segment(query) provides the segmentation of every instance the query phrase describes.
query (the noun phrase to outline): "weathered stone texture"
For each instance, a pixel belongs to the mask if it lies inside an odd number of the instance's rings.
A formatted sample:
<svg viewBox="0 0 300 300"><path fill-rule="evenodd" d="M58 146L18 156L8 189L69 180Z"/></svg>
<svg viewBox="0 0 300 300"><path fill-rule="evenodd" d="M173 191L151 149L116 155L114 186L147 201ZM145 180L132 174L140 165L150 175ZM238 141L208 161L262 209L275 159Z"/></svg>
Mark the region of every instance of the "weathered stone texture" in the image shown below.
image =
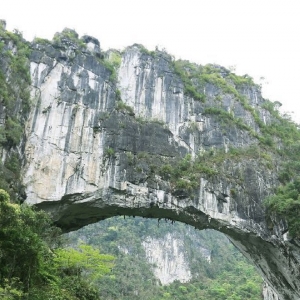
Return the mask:
<svg viewBox="0 0 300 300"><path fill-rule="evenodd" d="M35 44L31 59L32 93L34 104L26 129L24 180L27 194L27 203L34 204L51 212L57 224L66 230L75 229L98 220L117 215L135 215L158 218L163 217L187 223L200 229L211 228L224 232L240 250L257 266L267 283L274 288L280 299L300 299L299 244L284 239L287 228L284 222L275 224L272 230L267 227L262 201L277 183L276 175L254 159L237 162L226 161L218 166L224 175L212 178L199 178L199 187L193 197L186 195L176 195L167 181L163 180L154 170L167 161L177 160L189 153L194 157L202 151L248 146L257 142L250 133L235 126L223 126L217 116L205 114L205 109L216 105L240 118L258 134L259 129L251 113L232 95L226 93L218 103L214 99L222 91L211 84L206 84L205 93L207 101L203 103L185 95L183 84L172 68L171 57L165 53L157 51L155 57L141 52L138 46L128 47L123 53L116 84L111 78L111 73L101 61L99 41L87 36L82 39L89 45L84 53L68 46L60 48L49 45ZM260 106L265 102L256 86L245 86L241 91L251 106L258 107L261 120L267 124L270 120L270 114ZM118 88L125 107L118 107ZM265 291L265 299L275 299L270 293ZM242 175L243 183L237 180Z"/></svg>

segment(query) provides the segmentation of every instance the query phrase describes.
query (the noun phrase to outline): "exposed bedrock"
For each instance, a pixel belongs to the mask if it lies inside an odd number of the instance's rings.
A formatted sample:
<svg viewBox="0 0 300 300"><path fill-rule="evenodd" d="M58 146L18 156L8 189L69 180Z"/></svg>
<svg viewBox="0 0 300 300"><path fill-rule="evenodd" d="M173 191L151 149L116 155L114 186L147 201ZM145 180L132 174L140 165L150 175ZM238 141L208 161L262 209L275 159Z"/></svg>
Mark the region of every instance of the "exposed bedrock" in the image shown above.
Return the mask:
<svg viewBox="0 0 300 300"><path fill-rule="evenodd" d="M161 176L158 170L165 164L174 164L190 153L192 161L200 153L217 150L227 152L230 147L248 147L257 143L252 133L237 126L223 125L216 115L207 114L207 108L216 106L240 119L255 132L260 132L252 114L232 95L209 83L205 83L203 89L206 99L204 103L184 94L184 84L172 67L172 58L164 52L156 51L155 56L142 52L139 46L128 47L121 56L121 62L117 72L117 80L113 79L111 71L101 62L99 42L91 37L85 36L84 40L88 45L87 51L77 51L70 46L58 49L50 45L35 44L31 59L32 97L35 102L26 126L25 165L23 175L27 196L27 202L51 212L56 223L66 231L79 228L92 222L118 215L131 215L155 218L166 218L186 223L199 229L212 228L224 233L259 269L267 285L264 291L265 299L300 299L300 244L295 240L288 240L288 228L284 221L274 220L271 225L267 222L262 202L278 182L274 169L269 169L254 157L241 160L224 160L217 165L218 173L213 176L204 175L197 178L197 187L188 193L173 186L171 182ZM261 108L264 101L257 86L245 86L239 90L250 106L258 109L261 122L268 123L271 117L266 109Z"/></svg>

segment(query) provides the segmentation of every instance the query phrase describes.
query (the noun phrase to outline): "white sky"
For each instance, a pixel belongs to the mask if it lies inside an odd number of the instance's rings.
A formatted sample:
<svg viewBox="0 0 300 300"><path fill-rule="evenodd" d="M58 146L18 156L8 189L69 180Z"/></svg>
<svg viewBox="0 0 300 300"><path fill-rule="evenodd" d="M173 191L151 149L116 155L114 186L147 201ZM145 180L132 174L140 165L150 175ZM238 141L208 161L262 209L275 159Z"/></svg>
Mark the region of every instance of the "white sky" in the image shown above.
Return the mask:
<svg viewBox="0 0 300 300"><path fill-rule="evenodd" d="M294 112L293 117L300 124L300 95L299 91L300 69L300 0L142 0L86 0L82 1L54 0L47 1L35 0L0 0L0 19L6 19L8 30L19 29L27 40L32 40L34 36L52 39L54 33L68 27L76 30L80 35L89 34L99 39L102 49L115 48L120 50L134 43L140 43L150 50L154 49L156 45L165 49L177 58L187 59L200 64L215 63L228 67L235 66L238 74L248 74L254 78L256 82L260 83L259 78L263 76L268 84L263 84L263 96L273 101L279 101L283 103L283 111Z"/></svg>

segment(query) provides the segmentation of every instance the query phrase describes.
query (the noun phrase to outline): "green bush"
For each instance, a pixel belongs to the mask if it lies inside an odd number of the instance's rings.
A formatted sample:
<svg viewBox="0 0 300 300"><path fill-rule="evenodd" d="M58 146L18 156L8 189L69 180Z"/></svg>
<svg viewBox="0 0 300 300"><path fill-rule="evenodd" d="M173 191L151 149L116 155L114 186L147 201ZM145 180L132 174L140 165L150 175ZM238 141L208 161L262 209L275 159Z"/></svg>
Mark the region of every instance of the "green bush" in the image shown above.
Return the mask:
<svg viewBox="0 0 300 300"><path fill-rule="evenodd" d="M125 112L129 114L130 116L134 116L135 114L133 108L122 101L120 99L118 102L117 100L116 106L116 110L119 111ZM117 95L118 97L118 92Z"/></svg>
<svg viewBox="0 0 300 300"><path fill-rule="evenodd" d="M79 39L79 35L78 34L75 30L67 28L65 28L61 33L58 32L54 35L53 39L53 43L58 45L62 45L64 39L68 40L76 45L80 48L86 48L86 45L83 40Z"/></svg>
<svg viewBox="0 0 300 300"><path fill-rule="evenodd" d="M112 51L109 55L109 59L108 59L110 63L111 63L115 70L116 70L120 67L122 58L120 53L116 51Z"/></svg>
<svg viewBox="0 0 300 300"><path fill-rule="evenodd" d="M0 100L6 107L6 118L4 127L1 128L0 137L0 142L2 146L13 147L19 144L21 138L26 117L26 113L28 113L30 104L30 86L31 82L29 70L29 62L28 58L31 51L27 42L23 38L20 32L16 31L13 33L6 31L2 28L0 31L0 37L5 43L1 42L0 53L5 57L4 61L9 71L0 68ZM7 45L11 40L17 49L13 51ZM19 111L16 111L16 103L21 100L21 106Z"/></svg>
<svg viewBox="0 0 300 300"><path fill-rule="evenodd" d="M104 154L106 155L104 156L111 158L109 157L114 157L115 153L115 150L112 148L108 148L106 149Z"/></svg>
<svg viewBox="0 0 300 300"><path fill-rule="evenodd" d="M264 203L267 209L269 214L274 213L287 220L289 232L292 237L300 238L300 176L293 181L287 184L278 188L276 194L265 199Z"/></svg>
<svg viewBox="0 0 300 300"><path fill-rule="evenodd" d="M60 230L52 225L52 221L47 214L42 211L38 212L25 205L21 205L11 203L9 195L6 191L0 189L0 295L1 299L22 299L41 300L46 299L67 300L76 300L80 299L93 300L99 300L98 292L93 282L110 271L113 264L114 257L102 254L97 250L90 246L82 244L79 249L61 248Z"/></svg>
<svg viewBox="0 0 300 300"><path fill-rule="evenodd" d="M22 127L19 121L15 119L8 117L6 121L6 132L5 130L6 136L6 140L7 144L11 147L13 146L17 146L20 141L23 131Z"/></svg>

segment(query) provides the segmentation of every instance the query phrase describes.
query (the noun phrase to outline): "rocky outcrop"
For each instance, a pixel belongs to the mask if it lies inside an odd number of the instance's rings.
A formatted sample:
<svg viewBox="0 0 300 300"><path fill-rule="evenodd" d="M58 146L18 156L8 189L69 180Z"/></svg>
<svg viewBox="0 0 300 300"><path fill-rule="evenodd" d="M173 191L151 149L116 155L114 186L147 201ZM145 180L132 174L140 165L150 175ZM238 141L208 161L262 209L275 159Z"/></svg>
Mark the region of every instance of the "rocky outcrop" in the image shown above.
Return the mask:
<svg viewBox="0 0 300 300"><path fill-rule="evenodd" d="M284 221L267 220L262 202L278 183L277 176L278 163L272 153L267 160L261 156L257 138L261 135L259 123L270 124L272 117L264 105L266 101L262 98L259 87L244 79L238 84L227 69L217 66L211 66L219 75L208 80L209 72L199 81L182 77L171 56L161 50L151 54L138 44L128 47L122 54L116 51L101 53L100 44L95 38L88 36L79 39L77 34L70 29L56 35L53 42L37 40L33 43L30 60L32 108L25 127L23 181L26 187L27 203L35 205L52 213L55 222L65 230L75 229L96 221L118 215L130 215L177 220L201 229L210 228L225 233L238 248L257 266L268 285L272 287L280 299L300 299L299 241L288 239L288 227ZM174 167L189 153L190 164L210 163L211 168L202 168L194 179L184 178L176 184L161 172L163 166L170 165ZM221 153L229 154L232 148L239 151L252 148L252 155L225 156L222 160L210 159ZM198 89L191 89L190 84L194 84ZM193 72L193 66L189 65L189 72Z"/></svg>
<svg viewBox="0 0 300 300"><path fill-rule="evenodd" d="M171 283L177 280L181 282L188 282L192 277L187 258L185 254L183 241L174 237L169 233L162 239L157 239L149 237L142 242L142 246L144 247L146 255L148 262L154 266L154 274L156 278L160 280L161 284L166 285Z"/></svg>
<svg viewBox="0 0 300 300"><path fill-rule="evenodd" d="M196 259L189 256L186 247L193 247L199 253L205 263L210 263L212 250L205 246L199 236L193 235L189 232L185 232L194 243L184 241L183 236L176 234L175 229L173 232L169 232L162 237L147 236L142 242L142 245L145 251L147 261L151 264L155 277L159 280L162 285L167 285L175 281L188 282L198 274L192 274L191 269L192 260Z"/></svg>
<svg viewBox="0 0 300 300"><path fill-rule="evenodd" d="M264 300L277 300L279 299L277 294L276 293L271 287L266 284L264 284L263 290L263 294Z"/></svg>

